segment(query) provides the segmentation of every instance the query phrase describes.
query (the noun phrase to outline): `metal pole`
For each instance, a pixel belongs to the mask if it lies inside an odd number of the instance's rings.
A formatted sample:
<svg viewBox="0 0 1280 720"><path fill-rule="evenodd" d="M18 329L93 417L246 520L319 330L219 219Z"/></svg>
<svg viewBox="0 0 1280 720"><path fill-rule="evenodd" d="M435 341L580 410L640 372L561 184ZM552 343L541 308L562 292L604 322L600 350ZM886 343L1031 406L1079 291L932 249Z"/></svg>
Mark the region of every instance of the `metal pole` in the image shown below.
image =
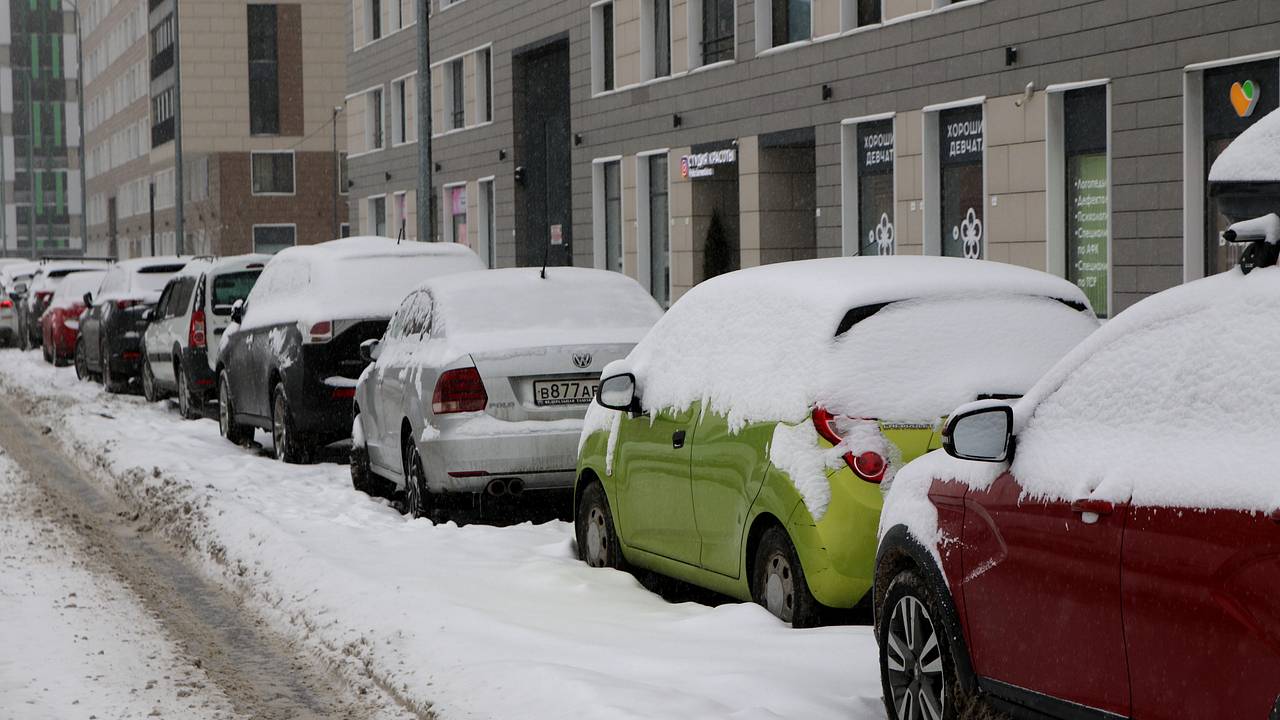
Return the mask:
<svg viewBox="0 0 1280 720"><path fill-rule="evenodd" d="M86 158L87 154L85 122L85 99L84 95L82 17L77 3L68 0L75 12L77 43L77 85L80 146L79 169L81 192L81 204L80 208L82 243L82 253L87 252L88 246L87 219L87 197Z"/></svg>
<svg viewBox="0 0 1280 720"><path fill-rule="evenodd" d="M433 222L431 215L431 197L433 185L432 134L432 90L430 60L429 0L417 0L418 42L418 124L419 170L417 201L417 227L418 241L430 241Z"/></svg>
<svg viewBox="0 0 1280 720"><path fill-rule="evenodd" d="M341 173L341 162L337 142L337 117L342 110L342 106L335 106L333 110L332 121L334 173L334 182L332 204L332 237L336 239L340 236L338 217L338 206L340 193Z"/></svg>
<svg viewBox="0 0 1280 720"><path fill-rule="evenodd" d="M174 0L173 18L174 34L174 85L175 161L175 255L182 255L184 251L185 239L184 212L185 198L184 191L182 109L181 77L179 11L181 0Z"/></svg>
<svg viewBox="0 0 1280 720"><path fill-rule="evenodd" d="M156 190L154 182L149 182L149 208L150 230L150 254L153 258L156 254L155 212L155 206Z"/></svg>
<svg viewBox="0 0 1280 720"><path fill-rule="evenodd" d="M29 209L28 218L29 240L29 251L31 259L37 259L36 238L35 178L34 167L35 120L32 96L32 70L29 68L26 78L25 89L25 98L28 114L27 168L29 191Z"/></svg>

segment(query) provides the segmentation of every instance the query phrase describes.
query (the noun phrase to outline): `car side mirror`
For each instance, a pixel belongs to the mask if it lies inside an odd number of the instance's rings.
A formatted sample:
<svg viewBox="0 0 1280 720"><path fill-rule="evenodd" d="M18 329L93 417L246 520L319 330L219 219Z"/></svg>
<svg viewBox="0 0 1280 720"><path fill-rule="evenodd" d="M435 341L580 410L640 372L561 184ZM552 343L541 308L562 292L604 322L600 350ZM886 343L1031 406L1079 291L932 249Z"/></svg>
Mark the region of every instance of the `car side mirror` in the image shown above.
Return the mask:
<svg viewBox="0 0 1280 720"><path fill-rule="evenodd" d="M638 412L639 404L636 394L636 378L631 372L611 376L602 380L596 402L608 409L626 412Z"/></svg>
<svg viewBox="0 0 1280 720"><path fill-rule="evenodd" d="M232 306L230 315L231 317L231 321L238 324L242 322L244 314L244 304L243 300L237 300Z"/></svg>
<svg viewBox="0 0 1280 720"><path fill-rule="evenodd" d="M360 355L361 359L366 363L371 363L375 362L380 354L381 344L379 340L375 339L370 339L362 342L359 347Z"/></svg>
<svg viewBox="0 0 1280 720"><path fill-rule="evenodd" d="M942 444L944 449L949 455L958 459L993 463L1006 462L1012 458L1014 445L1013 424L1013 411L1010 404L987 400L968 404L956 409L951 416L943 432Z"/></svg>
<svg viewBox="0 0 1280 720"><path fill-rule="evenodd" d="M149 323L153 321L155 317L155 310L151 308L147 308L142 314L142 320Z"/></svg>
<svg viewBox="0 0 1280 720"><path fill-rule="evenodd" d="M93 306L92 293L86 292L82 298L84 306L88 308Z"/></svg>

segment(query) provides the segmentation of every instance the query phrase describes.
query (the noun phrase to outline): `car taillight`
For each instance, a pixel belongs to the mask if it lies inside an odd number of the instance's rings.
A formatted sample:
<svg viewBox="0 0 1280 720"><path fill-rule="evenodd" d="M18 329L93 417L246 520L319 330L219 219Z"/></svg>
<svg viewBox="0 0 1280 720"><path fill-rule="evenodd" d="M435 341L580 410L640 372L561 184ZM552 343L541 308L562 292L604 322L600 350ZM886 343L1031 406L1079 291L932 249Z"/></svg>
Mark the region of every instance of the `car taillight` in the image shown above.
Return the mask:
<svg viewBox="0 0 1280 720"><path fill-rule="evenodd" d="M116 309L123 310L139 305L139 300L125 299L115 301Z"/></svg>
<svg viewBox="0 0 1280 720"><path fill-rule="evenodd" d="M193 312L189 327L189 345L193 348L206 348L206 329L205 314L203 309L198 309Z"/></svg>
<svg viewBox="0 0 1280 720"><path fill-rule="evenodd" d="M333 338L333 323L330 321L322 321L316 323L311 326L308 332L310 343L321 343L329 341Z"/></svg>
<svg viewBox="0 0 1280 720"><path fill-rule="evenodd" d="M882 455L873 451L865 451L858 454L850 451L843 454L843 460L858 477L868 482L879 483L883 480L888 463ZM824 408L816 408L812 415L814 426L819 435L834 446L839 446L844 440L836 426L836 417Z"/></svg>
<svg viewBox="0 0 1280 720"><path fill-rule="evenodd" d="M9 299L0 300L0 309L10 309L14 306L12 300Z"/></svg>
<svg viewBox="0 0 1280 720"><path fill-rule="evenodd" d="M487 395L481 376L475 367L447 370L439 378L434 389L432 406L434 414L444 414L480 411L484 410L487 404Z"/></svg>
<svg viewBox="0 0 1280 720"><path fill-rule="evenodd" d="M52 291L37 291L35 295L38 301L42 302L46 302L52 297L53 293Z"/></svg>
<svg viewBox="0 0 1280 720"><path fill-rule="evenodd" d="M332 399L354 399L356 392L356 387L337 387L332 389L331 396Z"/></svg>

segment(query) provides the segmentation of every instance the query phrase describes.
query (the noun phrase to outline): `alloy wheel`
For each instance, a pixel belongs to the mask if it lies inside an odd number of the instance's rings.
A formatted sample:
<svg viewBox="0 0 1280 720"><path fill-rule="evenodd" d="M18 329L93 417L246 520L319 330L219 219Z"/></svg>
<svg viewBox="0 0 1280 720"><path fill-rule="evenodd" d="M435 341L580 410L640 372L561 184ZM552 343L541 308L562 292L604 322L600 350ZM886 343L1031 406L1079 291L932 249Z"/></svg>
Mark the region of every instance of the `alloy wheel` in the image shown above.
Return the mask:
<svg viewBox="0 0 1280 720"><path fill-rule="evenodd" d="M219 397L219 429L224 438L231 438L231 411L229 393L226 380L224 376L219 383L218 393Z"/></svg>
<svg viewBox="0 0 1280 720"><path fill-rule="evenodd" d="M180 415L185 419L194 419L193 407L189 384L185 374L179 366L177 369L178 381L178 394Z"/></svg>
<svg viewBox="0 0 1280 720"><path fill-rule="evenodd" d="M154 402L158 399L155 387L154 376L149 362L144 362L142 372L143 397L149 402Z"/></svg>
<svg viewBox="0 0 1280 720"><path fill-rule="evenodd" d="M613 546L613 539L610 535L605 514L602 508L597 504L593 504L588 511L588 522L586 532L586 561L590 567L605 567L609 565L609 556Z"/></svg>
<svg viewBox="0 0 1280 720"><path fill-rule="evenodd" d="M76 374L79 381L84 381L89 379L89 374L85 352L84 344L78 342L75 347L74 354L74 359Z"/></svg>
<svg viewBox="0 0 1280 720"><path fill-rule="evenodd" d="M408 471L406 479L406 506L407 514L414 518L424 517L426 513L425 496L425 473L420 453L415 448L411 448Z"/></svg>
<svg viewBox="0 0 1280 720"><path fill-rule="evenodd" d="M925 605L916 596L908 595L901 598L894 608L885 636L889 684L892 694L892 701L898 720L941 720L945 711L946 686L939 635Z"/></svg>
<svg viewBox="0 0 1280 720"><path fill-rule="evenodd" d="M289 436L286 418L287 407L283 393L277 392L273 402L272 425L272 437L276 459L284 461L287 456L287 447L291 440Z"/></svg>

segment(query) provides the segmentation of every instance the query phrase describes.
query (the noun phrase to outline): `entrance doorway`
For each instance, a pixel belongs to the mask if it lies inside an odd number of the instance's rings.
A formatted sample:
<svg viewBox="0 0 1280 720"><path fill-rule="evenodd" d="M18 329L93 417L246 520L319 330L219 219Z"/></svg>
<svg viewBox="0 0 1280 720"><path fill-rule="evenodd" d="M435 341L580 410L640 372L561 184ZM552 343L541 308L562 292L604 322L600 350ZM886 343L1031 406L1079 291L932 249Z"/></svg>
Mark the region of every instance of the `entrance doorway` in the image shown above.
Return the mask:
<svg viewBox="0 0 1280 720"><path fill-rule="evenodd" d="M514 142L517 177L515 196L516 263L521 266L554 265L572 265L572 250L569 46L567 38L559 38L513 55L514 96Z"/></svg>
<svg viewBox="0 0 1280 720"><path fill-rule="evenodd" d="M761 264L813 258L817 257L816 211L816 158L814 129L810 127L759 136L760 260Z"/></svg>

